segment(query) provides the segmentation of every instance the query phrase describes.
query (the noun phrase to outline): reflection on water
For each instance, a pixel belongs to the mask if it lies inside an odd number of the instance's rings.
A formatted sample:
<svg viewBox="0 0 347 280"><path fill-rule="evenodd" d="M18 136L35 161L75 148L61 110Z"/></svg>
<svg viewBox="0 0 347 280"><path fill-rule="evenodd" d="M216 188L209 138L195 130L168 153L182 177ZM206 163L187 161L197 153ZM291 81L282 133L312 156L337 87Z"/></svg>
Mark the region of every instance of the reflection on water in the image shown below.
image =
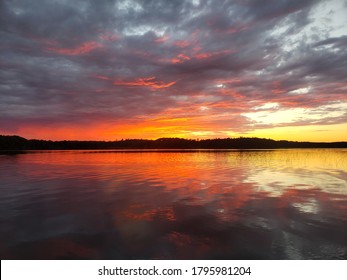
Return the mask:
<svg viewBox="0 0 347 280"><path fill-rule="evenodd" d="M127 152L117 151L63 151L27 153L15 155L0 155L0 258L27 259L234 259L347 259L347 149L326 150L223 151L162 152L158 151Z"/></svg>

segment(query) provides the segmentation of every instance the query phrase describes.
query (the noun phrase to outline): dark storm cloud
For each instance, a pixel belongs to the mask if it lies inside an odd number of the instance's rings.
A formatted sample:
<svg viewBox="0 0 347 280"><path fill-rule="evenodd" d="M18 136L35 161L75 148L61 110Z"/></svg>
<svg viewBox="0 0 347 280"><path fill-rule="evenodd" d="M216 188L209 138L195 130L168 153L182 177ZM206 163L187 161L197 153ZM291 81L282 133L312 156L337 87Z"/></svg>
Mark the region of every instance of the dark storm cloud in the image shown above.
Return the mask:
<svg viewBox="0 0 347 280"><path fill-rule="evenodd" d="M253 110L250 101L259 105L268 102L277 102L284 107L314 107L338 100L346 100L343 88L346 82L345 70L347 65L346 36L330 37L328 32L319 29L304 36L296 35L313 21L312 12L321 1L301 1L297 0L267 1L254 0L240 1L156 1L48 1L5 0L0 2L0 114L2 127L18 127L29 122L51 124L84 123L88 121L128 120L158 113L181 105L182 109L199 104L212 106L217 114L229 113L240 120L239 128L246 126L245 119L239 115ZM310 86L312 90L301 96L294 95L292 91ZM224 105L238 101L241 111ZM206 97L196 100L197 95ZM341 86L331 87L338 82ZM226 121L220 121L221 127ZM326 91L329 87L329 98ZM292 48L287 50L286 45Z"/></svg>

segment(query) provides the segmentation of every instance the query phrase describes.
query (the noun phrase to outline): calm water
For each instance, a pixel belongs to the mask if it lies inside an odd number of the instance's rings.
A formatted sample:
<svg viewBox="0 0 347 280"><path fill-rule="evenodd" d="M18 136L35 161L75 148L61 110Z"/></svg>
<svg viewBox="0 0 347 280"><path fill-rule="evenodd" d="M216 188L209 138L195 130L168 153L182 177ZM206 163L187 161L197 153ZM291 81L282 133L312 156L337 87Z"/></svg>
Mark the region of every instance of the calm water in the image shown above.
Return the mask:
<svg viewBox="0 0 347 280"><path fill-rule="evenodd" d="M231 151L150 152L90 151L69 151L35 152L12 155L0 155L0 258L23 259L347 259L347 149L321 150Z"/></svg>

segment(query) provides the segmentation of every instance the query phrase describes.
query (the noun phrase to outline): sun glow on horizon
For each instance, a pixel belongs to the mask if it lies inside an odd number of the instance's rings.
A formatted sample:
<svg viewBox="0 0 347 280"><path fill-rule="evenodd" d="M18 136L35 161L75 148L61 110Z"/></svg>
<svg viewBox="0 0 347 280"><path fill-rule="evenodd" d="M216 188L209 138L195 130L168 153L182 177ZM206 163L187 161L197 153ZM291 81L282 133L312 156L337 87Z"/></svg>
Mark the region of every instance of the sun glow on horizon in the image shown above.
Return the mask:
<svg viewBox="0 0 347 280"><path fill-rule="evenodd" d="M277 140L302 141L315 142L332 142L347 141L347 124L317 125L295 126L288 126L265 128L257 128L241 132L230 130L224 130L221 128L214 129L203 125L190 126L190 119L179 119L175 120L167 119L162 119L152 122L145 121L134 124L127 124L111 126L103 125L98 125L86 127L74 127L70 128L64 127L56 127L53 131L51 127L27 127L11 133L29 139L56 140L80 140L103 141L108 141L124 139L144 139L153 140L161 138L209 139L220 138L255 137ZM8 134L1 131L0 134Z"/></svg>

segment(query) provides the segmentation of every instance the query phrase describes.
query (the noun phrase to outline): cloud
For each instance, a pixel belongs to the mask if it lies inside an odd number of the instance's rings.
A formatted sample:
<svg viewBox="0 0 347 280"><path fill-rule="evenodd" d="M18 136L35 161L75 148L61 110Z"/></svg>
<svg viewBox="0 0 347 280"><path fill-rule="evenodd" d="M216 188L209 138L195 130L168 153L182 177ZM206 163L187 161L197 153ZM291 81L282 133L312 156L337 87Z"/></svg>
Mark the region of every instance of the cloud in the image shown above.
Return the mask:
<svg viewBox="0 0 347 280"><path fill-rule="evenodd" d="M72 48L60 48L56 46L53 46L56 44L48 44L52 46L47 47L47 51L51 51L59 54L66 55L76 55L87 54L98 48L101 48L102 46L100 43L96 42L84 42L86 43L82 43L82 44Z"/></svg>
<svg viewBox="0 0 347 280"><path fill-rule="evenodd" d="M150 122L157 119L172 120L185 120L181 130L191 136L200 131L211 132L228 131L237 133L263 126L273 127L289 125L287 121L273 123L277 110L301 112L297 125L347 123L344 115L335 116L328 112L329 108L341 113L347 100L347 77L346 20L340 16L341 10L346 9L339 1L301 1L297 0L269 1L252 0L242 1L150 1L112 0L98 1L45 1L5 0L0 2L0 132L18 131L24 127L82 127L86 124L95 125L102 123L110 127L121 127L125 123L150 126ZM271 108L267 121L246 117L268 109L269 104L277 104L275 108ZM305 110L323 110L328 113L313 121Z"/></svg>
<svg viewBox="0 0 347 280"><path fill-rule="evenodd" d="M168 88L175 84L176 83L175 81L166 83L161 81L157 81L156 78L157 77L149 77L145 78L139 78L133 81L114 81L113 84L119 86L124 86L131 87L138 86L145 87L149 87L153 89L157 89Z"/></svg>

